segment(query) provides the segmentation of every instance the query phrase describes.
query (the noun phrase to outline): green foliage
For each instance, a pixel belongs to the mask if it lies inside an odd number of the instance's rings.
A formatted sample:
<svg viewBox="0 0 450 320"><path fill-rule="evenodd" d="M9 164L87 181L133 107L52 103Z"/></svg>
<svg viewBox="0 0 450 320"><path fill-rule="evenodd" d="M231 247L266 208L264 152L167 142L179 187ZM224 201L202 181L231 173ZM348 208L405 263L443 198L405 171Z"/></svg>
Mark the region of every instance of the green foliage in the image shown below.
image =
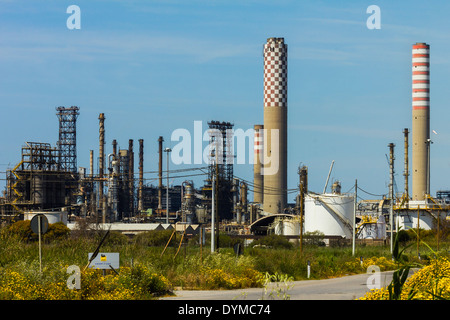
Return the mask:
<svg viewBox="0 0 450 320"><path fill-rule="evenodd" d="M293 287L293 277L283 274L277 274L279 273L271 274L266 272L262 280L263 285L264 289L262 299L273 299L290 300L290 296L287 292Z"/></svg>
<svg viewBox="0 0 450 320"><path fill-rule="evenodd" d="M121 247L127 245L127 244L129 241L128 237L120 232L118 231L110 231L110 232L107 239L106 240L109 245L114 246Z"/></svg>
<svg viewBox="0 0 450 320"><path fill-rule="evenodd" d="M31 228L31 220L22 220L16 222L12 224L7 228L3 231L9 233L10 235L15 234L23 240L37 240L39 235L34 234ZM63 222L58 222L53 224L49 224L47 232L43 234L43 241L51 241L56 240L65 239L70 235L70 230Z"/></svg>
<svg viewBox="0 0 450 320"><path fill-rule="evenodd" d="M357 247L357 257L353 256L351 248L305 245L301 254L298 246L287 241L285 237L272 235L254 242L265 246L245 248L243 255L237 257L232 248L236 240L229 236L221 237L219 252L210 253L209 246L203 246L202 251L196 241L184 242L176 258L181 235L173 236L170 244L161 256L165 245L172 234L171 230L147 232L130 239L119 233L111 232L100 248L101 252L120 252L119 277L110 270L104 278L99 270L87 270L83 276L86 281L81 293L76 294L63 288L68 276L63 269L70 265L77 265L82 269L86 266L88 253L94 251L105 234L104 230L90 230L84 235L61 237L59 241L45 241L42 250L43 274L39 275L37 243L18 231L28 229L18 224L10 231L10 227L2 229L0 233L0 273L9 274L15 282L4 282L4 296L19 298L26 295L32 299L43 299L60 297L70 299L147 299L156 295L169 292L172 286L197 289L232 289L262 286L264 283L260 281L264 274L281 275L287 279L298 280L306 279L307 260L311 262L311 279L320 279L366 272L366 263L381 266L381 261L392 262L389 247ZM406 262L411 263L415 258L399 243L396 248L397 265L384 263L387 267L381 270L391 270ZM406 273L398 272L391 290L393 299L400 291L394 285L401 286ZM285 293L289 287L281 284L281 288L273 287L273 292L279 298L289 298ZM11 292L6 289L14 287L15 283L33 288L34 291ZM360 256L364 256L364 267L359 260ZM440 245L445 248L449 243ZM284 293L277 289L284 289Z"/></svg>
<svg viewBox="0 0 450 320"><path fill-rule="evenodd" d="M411 264L404 264L393 273L393 279L388 287L389 296L389 300L398 300L401 298L401 294L405 283L408 277L410 270L412 266ZM406 247L400 250L399 246L400 242L400 237L401 235L399 231L396 235L393 246L393 257L394 261L400 264L405 261L404 257L402 255L404 251L408 248ZM411 292L410 297L414 296Z"/></svg>
<svg viewBox="0 0 450 320"><path fill-rule="evenodd" d="M49 224L49 226L47 232L45 233L43 237L45 241L60 240L65 239L69 236L70 232L70 230L65 224L61 222L58 222L53 224Z"/></svg>
<svg viewBox="0 0 450 320"><path fill-rule="evenodd" d="M135 241L136 245L151 246L165 246L171 237L174 230L154 230L152 231L148 231L141 233L136 236ZM175 245L178 243L176 239L176 235L174 235L170 241L169 245Z"/></svg>
<svg viewBox="0 0 450 320"><path fill-rule="evenodd" d="M242 239L230 237L229 235L222 233L220 233L219 236L219 246L222 248L233 248L234 245L238 243L239 243L242 245L243 245L243 241Z"/></svg>
<svg viewBox="0 0 450 320"><path fill-rule="evenodd" d="M171 292L171 285L168 280L164 277L157 274L153 272L146 266L140 263L138 263L133 265L133 267L127 268L124 272L120 273L125 276L120 277L120 284L126 288L139 292L140 294L148 297L150 295L162 295Z"/></svg>
<svg viewBox="0 0 450 320"><path fill-rule="evenodd" d="M205 254L202 259L198 254L191 254L182 260L168 277L174 285L186 288L217 289L225 288L226 289L234 289L261 286L260 282L261 274L254 269L254 260L252 257L244 256L237 257L230 251L221 250L220 252Z"/></svg>
<svg viewBox="0 0 450 320"><path fill-rule="evenodd" d="M408 231L404 230L401 230L397 233L396 237L398 237L398 241L402 244L404 245L412 239L411 233Z"/></svg>
<svg viewBox="0 0 450 320"><path fill-rule="evenodd" d="M294 245L287 239L283 236L279 235L271 234L256 240L252 242L252 247L259 246L267 247L277 249L291 249Z"/></svg>
<svg viewBox="0 0 450 320"><path fill-rule="evenodd" d="M306 244L314 246L325 246L324 238L325 234L319 231L308 231L310 232L305 232L304 237Z"/></svg>
<svg viewBox="0 0 450 320"><path fill-rule="evenodd" d="M24 240L28 240L32 238L33 233L31 229L31 221L29 220L21 220L23 221L18 221L9 226L6 230L8 233L17 235L19 237Z"/></svg>

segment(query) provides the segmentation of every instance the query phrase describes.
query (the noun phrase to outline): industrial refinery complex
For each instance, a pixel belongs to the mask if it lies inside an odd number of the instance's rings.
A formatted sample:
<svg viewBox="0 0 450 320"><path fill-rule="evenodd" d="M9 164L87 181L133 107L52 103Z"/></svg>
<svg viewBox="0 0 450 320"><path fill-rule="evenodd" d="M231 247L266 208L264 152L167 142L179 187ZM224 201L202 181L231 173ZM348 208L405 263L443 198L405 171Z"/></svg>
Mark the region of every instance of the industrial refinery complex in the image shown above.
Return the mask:
<svg viewBox="0 0 450 320"><path fill-rule="evenodd" d="M0 199L0 215L2 223L6 224L21 220L30 220L37 214L45 214L50 223L61 222L73 228L77 220L89 218L97 223L125 233L134 233L156 229L179 228L180 232L198 233L201 228L211 232L226 232L231 235L249 238L272 233L296 238L308 233L320 232L327 239L348 239L389 241L393 231L411 228L433 229L450 216L450 190L440 190L435 196L430 193L430 45L425 43L412 44L412 128L398 128L404 135L404 146L396 146L386 140L386 148L389 152L390 175L389 196L358 201L356 180L353 193L342 193L340 181L327 181L324 190L308 190L308 167L288 168L288 46L284 38L268 38L263 47L263 99L261 109L265 123L255 123L253 129L253 181L246 181L234 176L232 159L233 137L229 135L235 125L225 119L207 120L210 136L209 164L201 169L205 176L202 186L187 179L179 185L170 185L169 178L177 176L178 168L168 161L172 150L164 145L165 136L158 136L126 141L128 148L118 148L119 141L105 141L108 113L98 114L98 150L90 150L90 167L86 168L77 166L77 118L83 111L83 106L55 107L59 126L59 136L57 144L25 141L11 161L17 163L6 171L6 187ZM146 154L158 159L157 184L146 184L144 177L144 158ZM397 155L403 155L404 162L395 162L396 168L403 168L404 190L402 194L395 194L393 185L394 161L403 158ZM287 187L288 175L299 175L298 186L294 193ZM158 142L158 150L143 149L147 138ZM295 196L295 203L288 203L288 193ZM112 146L112 153L105 153L106 145ZM330 165L329 178L335 162Z"/></svg>

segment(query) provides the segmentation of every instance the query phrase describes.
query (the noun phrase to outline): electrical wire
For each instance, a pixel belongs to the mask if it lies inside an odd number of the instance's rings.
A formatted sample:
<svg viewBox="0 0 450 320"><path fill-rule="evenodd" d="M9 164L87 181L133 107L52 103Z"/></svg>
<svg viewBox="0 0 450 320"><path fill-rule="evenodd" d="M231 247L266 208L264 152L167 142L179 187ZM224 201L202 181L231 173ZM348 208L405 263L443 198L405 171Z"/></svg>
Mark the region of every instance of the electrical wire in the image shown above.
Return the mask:
<svg viewBox="0 0 450 320"><path fill-rule="evenodd" d="M371 193L363 189L358 186L358 189L367 194L368 194L372 196L381 197L386 196L386 194L377 194Z"/></svg>

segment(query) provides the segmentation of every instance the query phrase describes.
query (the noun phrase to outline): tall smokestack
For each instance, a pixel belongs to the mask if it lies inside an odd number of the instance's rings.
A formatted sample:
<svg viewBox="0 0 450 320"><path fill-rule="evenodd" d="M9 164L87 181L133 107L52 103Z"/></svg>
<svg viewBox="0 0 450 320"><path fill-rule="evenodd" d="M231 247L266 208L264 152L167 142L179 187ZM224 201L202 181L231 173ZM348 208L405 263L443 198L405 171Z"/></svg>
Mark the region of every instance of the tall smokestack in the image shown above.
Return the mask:
<svg viewBox="0 0 450 320"><path fill-rule="evenodd" d="M94 175L94 151L92 150L90 150L90 177L92 178Z"/></svg>
<svg viewBox="0 0 450 320"><path fill-rule="evenodd" d="M263 181L264 183L263 177L261 173L261 159L260 157L263 153L263 145L264 141L263 138L264 134L263 130L264 126L262 125L254 125L254 202L262 204L263 202Z"/></svg>
<svg viewBox="0 0 450 320"><path fill-rule="evenodd" d="M129 139L129 147L128 151L129 159L128 157L129 163L129 181L128 179L129 185L129 198L130 196L129 205L129 217L132 217L134 212L134 158L133 143L133 139Z"/></svg>
<svg viewBox="0 0 450 320"><path fill-rule="evenodd" d="M264 189L263 208L265 212L275 214L283 211L287 203L287 46L284 42L284 38L268 38L264 48L264 133L264 164L263 168L264 182Z"/></svg>
<svg viewBox="0 0 450 320"><path fill-rule="evenodd" d="M106 219L103 202L104 202L103 191L103 185L104 165L104 153L105 137L105 133L104 122L105 118L104 113L100 113L99 116L99 172L99 183L98 198L100 210L102 214L103 223L106 223L105 218Z"/></svg>
<svg viewBox="0 0 450 320"><path fill-rule="evenodd" d="M409 175L409 161L408 150L409 146L408 137L409 132L408 128L404 128L403 132L404 134L404 184L404 195L408 200L409 198L409 183L408 179Z"/></svg>
<svg viewBox="0 0 450 320"><path fill-rule="evenodd" d="M138 208L139 212L143 211L143 172L144 154L143 150L144 146L143 143L143 139L139 139L139 185L138 196L139 200L138 203Z"/></svg>
<svg viewBox="0 0 450 320"><path fill-rule="evenodd" d="M158 198L158 209L162 211L162 175L163 147L163 142L164 140L162 136L160 136L158 140L159 146L158 153L159 151L159 161L158 165L159 179Z"/></svg>
<svg viewBox="0 0 450 320"><path fill-rule="evenodd" d="M430 100L429 55L430 46L425 43L417 43L412 46L412 157L412 196L413 200L424 200L426 194L430 194L429 185L429 162L430 134Z"/></svg>
<svg viewBox="0 0 450 320"><path fill-rule="evenodd" d="M115 138L112 142L113 152L114 155L117 156L117 142Z"/></svg>

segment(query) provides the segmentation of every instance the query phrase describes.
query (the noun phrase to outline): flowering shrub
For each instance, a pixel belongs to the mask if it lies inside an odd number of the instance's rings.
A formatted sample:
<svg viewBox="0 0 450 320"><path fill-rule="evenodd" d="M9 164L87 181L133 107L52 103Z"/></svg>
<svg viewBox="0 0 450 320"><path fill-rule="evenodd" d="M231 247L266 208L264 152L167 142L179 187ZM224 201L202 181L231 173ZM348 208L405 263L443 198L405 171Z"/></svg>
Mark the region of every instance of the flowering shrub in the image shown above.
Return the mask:
<svg viewBox="0 0 450 320"><path fill-rule="evenodd" d="M179 265L173 278L171 278L172 282L185 288L218 289L235 289L261 286L262 273L258 272L254 267L254 262L252 258L243 256L237 257L232 254L222 253L217 253L206 256L202 261L196 254L185 259L183 263Z"/></svg>
<svg viewBox="0 0 450 320"><path fill-rule="evenodd" d="M431 260L430 264L419 270L408 278L402 290L400 297L402 300L413 299L427 300L440 299L450 299L450 261L444 257ZM389 293L386 287L381 289L369 291L361 300L383 300L389 298Z"/></svg>
<svg viewBox="0 0 450 320"><path fill-rule="evenodd" d="M222 269L207 269L201 270L205 276L205 280L206 288L211 289L235 289L261 286L260 282L262 278L262 274L255 270L248 268L247 267L242 274L238 275L227 272Z"/></svg>
<svg viewBox="0 0 450 320"><path fill-rule="evenodd" d="M89 268L82 272L81 277L81 290L72 290L67 287L67 280L68 276L65 272L67 265L54 273L52 281L35 279L24 272L19 272L15 271L10 268L0 269L0 299L5 300L70 300L74 299L79 300L103 300L150 299L157 295L170 293L171 289L171 285L165 277L151 272L144 265L137 265L133 268L125 267L121 268L119 274L110 274L103 276L101 271ZM44 270L44 273L52 271Z"/></svg>
<svg viewBox="0 0 450 320"><path fill-rule="evenodd" d="M374 257L363 259L362 266L360 259L356 257L353 261L347 262L345 264L345 268L343 269L349 270L353 269L362 268L365 270L371 265L375 265L379 267L381 271L392 270L397 268L397 266L395 262L391 259L389 259L383 256L379 256L381 257Z"/></svg>

